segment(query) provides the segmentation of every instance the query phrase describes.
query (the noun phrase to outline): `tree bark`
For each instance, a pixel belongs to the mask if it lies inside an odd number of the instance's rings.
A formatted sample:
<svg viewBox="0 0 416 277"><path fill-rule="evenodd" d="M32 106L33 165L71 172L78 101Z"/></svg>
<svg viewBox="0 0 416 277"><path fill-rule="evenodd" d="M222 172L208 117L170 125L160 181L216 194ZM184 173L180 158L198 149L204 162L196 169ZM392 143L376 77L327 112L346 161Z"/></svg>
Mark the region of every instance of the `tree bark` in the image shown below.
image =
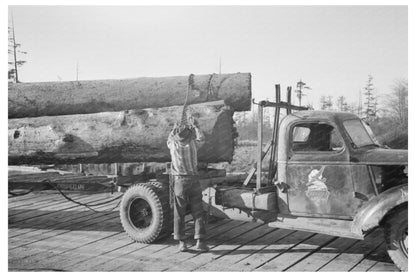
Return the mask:
<svg viewBox="0 0 416 277"><path fill-rule="evenodd" d="M54 82L9 84L8 95L9 118L15 118L94 113L134 109L157 108L184 104L188 85L188 76L181 76L177 77L137 78L134 79ZM235 74L225 74L195 75L192 84L188 99L190 104L219 100L223 100L236 111L249 111L251 104L251 73L237 73Z"/></svg>
<svg viewBox="0 0 416 277"><path fill-rule="evenodd" d="M157 109L130 110L119 112L109 112L92 114L13 119L9 119L9 129L8 133L9 143L9 165L34 164L62 164L85 163L138 162L148 161L159 162L167 162L171 160L166 141L174 123L181 119L182 106L173 106ZM234 139L237 135L232 116L233 110L226 106L222 100L208 103L192 105L189 107L192 115L198 122L206 138L198 152L198 161L207 163L231 162L234 150Z"/></svg>

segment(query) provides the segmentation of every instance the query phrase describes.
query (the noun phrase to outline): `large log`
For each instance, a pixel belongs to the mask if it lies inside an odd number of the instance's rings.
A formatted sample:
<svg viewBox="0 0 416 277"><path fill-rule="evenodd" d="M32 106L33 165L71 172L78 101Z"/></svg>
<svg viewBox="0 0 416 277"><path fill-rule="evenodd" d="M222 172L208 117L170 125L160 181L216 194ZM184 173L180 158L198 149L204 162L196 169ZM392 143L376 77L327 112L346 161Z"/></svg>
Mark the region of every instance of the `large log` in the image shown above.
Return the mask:
<svg viewBox="0 0 416 277"><path fill-rule="evenodd" d="M146 161L161 162L170 162L170 155L166 143L169 132L176 121L180 119L182 111L181 105L157 109L130 110L119 112L110 112L80 115L71 115L14 119L9 119L9 128L8 132L9 144L9 165L34 164L62 164L85 163L138 162ZM191 105L189 111L198 122L207 139L198 152L198 161L207 163L231 162L234 150L234 138L237 136L232 116L233 112L222 100L208 103Z"/></svg>
<svg viewBox="0 0 416 277"><path fill-rule="evenodd" d="M116 80L105 80L62 82L21 83L15 84L9 82L8 95L8 104L9 118L14 118L93 113L134 109L157 108L184 104L188 83L188 76L174 77L142 78ZM251 73L237 73L235 74L225 74L195 75L188 100L192 104L219 100L223 100L236 111L245 111L250 110L251 100Z"/></svg>

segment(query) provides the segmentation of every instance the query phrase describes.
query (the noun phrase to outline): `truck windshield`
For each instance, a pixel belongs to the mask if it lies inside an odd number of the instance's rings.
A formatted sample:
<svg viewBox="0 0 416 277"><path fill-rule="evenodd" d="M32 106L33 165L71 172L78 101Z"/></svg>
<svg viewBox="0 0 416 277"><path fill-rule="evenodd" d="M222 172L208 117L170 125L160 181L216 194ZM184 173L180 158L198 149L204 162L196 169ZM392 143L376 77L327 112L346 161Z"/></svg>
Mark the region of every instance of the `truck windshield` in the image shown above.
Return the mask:
<svg viewBox="0 0 416 277"><path fill-rule="evenodd" d="M353 119L355 120L347 120L343 122L344 126L354 145L355 146L359 148L364 146L373 145L378 145L372 138L366 129L361 121L357 119Z"/></svg>

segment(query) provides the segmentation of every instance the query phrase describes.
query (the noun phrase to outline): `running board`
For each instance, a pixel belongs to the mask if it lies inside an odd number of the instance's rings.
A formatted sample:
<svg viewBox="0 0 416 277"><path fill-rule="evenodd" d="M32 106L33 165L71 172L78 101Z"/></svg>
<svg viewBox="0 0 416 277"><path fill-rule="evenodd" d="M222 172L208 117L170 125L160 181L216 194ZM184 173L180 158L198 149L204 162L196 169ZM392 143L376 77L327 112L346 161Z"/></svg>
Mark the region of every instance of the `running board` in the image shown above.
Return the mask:
<svg viewBox="0 0 416 277"><path fill-rule="evenodd" d="M352 221L348 220L333 219L323 218L299 217L282 217L279 215L276 221L270 222L268 225L269 227L304 231L318 233L334 236L344 237L356 239L364 239L364 235L355 233L351 231Z"/></svg>

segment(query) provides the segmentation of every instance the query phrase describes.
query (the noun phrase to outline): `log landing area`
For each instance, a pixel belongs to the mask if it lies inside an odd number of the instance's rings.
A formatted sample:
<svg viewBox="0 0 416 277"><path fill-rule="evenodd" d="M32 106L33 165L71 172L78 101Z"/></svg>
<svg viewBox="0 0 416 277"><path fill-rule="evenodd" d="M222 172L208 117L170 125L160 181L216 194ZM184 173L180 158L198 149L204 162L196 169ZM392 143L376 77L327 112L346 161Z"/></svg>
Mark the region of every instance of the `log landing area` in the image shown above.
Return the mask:
<svg viewBox="0 0 416 277"><path fill-rule="evenodd" d="M199 253L192 251L184 253L177 253L177 246L173 238L169 237L151 244L134 243L124 232L120 223L118 209L113 209L117 201L101 207L100 212L95 212L66 200L56 191L42 191L9 198L8 203L9 236L8 241L8 263L9 271L310 271L398 271L386 254L382 231L377 228L362 241L299 231L270 228L264 224L226 220L211 221L208 225L208 243L212 250L207 253ZM91 204L117 197L120 193L90 193L85 192L69 192L68 195L75 200ZM187 233L192 237L193 223L189 218L187 224Z"/></svg>

